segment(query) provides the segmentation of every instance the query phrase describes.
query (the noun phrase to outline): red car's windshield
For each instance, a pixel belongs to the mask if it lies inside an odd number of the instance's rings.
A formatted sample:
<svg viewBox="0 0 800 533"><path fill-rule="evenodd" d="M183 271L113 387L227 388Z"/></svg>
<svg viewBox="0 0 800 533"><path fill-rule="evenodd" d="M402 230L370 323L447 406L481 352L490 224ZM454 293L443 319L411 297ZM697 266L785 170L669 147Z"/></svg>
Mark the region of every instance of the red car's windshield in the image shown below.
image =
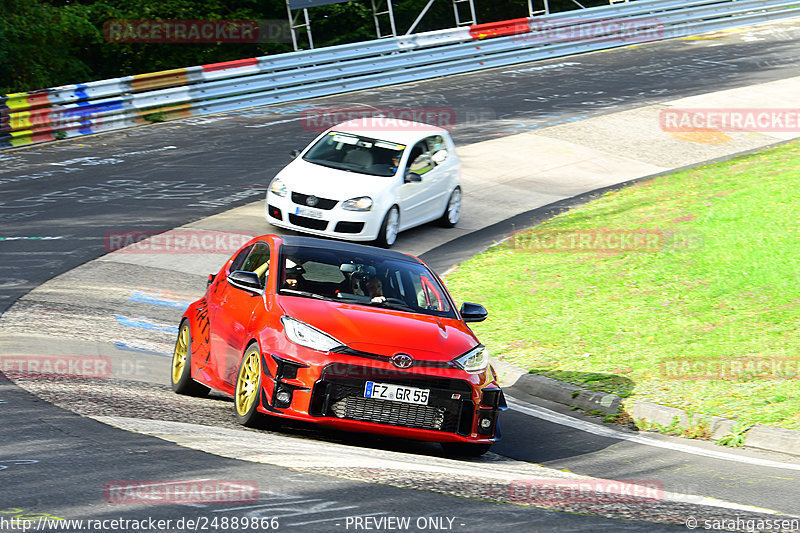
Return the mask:
<svg viewBox="0 0 800 533"><path fill-rule="evenodd" d="M449 296L435 275L421 263L377 255L355 254L347 251L283 245L281 256L281 274L279 284L279 294L293 296L341 301L363 305L375 306L422 314L456 318Z"/></svg>

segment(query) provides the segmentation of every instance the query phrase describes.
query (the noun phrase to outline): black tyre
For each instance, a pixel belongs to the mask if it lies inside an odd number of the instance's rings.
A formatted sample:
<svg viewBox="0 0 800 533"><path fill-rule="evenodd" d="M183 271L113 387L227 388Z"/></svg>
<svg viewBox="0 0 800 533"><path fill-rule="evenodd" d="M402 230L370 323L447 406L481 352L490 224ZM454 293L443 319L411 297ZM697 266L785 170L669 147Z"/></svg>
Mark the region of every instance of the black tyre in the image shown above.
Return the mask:
<svg viewBox="0 0 800 533"><path fill-rule="evenodd" d="M395 243L399 229L399 208L395 205L390 208L384 218L379 235L375 242L379 246L385 248L390 248Z"/></svg>
<svg viewBox="0 0 800 533"><path fill-rule="evenodd" d="M179 394L202 397L208 394L209 388L195 381L191 376L191 329L188 321L184 320L180 326L171 365L171 382L173 391Z"/></svg>
<svg viewBox="0 0 800 533"><path fill-rule="evenodd" d="M263 418L257 410L260 403L261 391L261 356L258 344L254 342L247 347L237 375L234 398L234 406L237 422L244 426L251 427L259 426Z"/></svg>
<svg viewBox="0 0 800 533"><path fill-rule="evenodd" d="M454 227L460 219L461 209L461 191L459 187L456 187L451 194L444 212L442 216L439 220L439 224L444 227Z"/></svg>
<svg viewBox="0 0 800 533"><path fill-rule="evenodd" d="M447 455L459 457L478 457L488 452L492 444L461 443L459 442L442 442L441 445Z"/></svg>

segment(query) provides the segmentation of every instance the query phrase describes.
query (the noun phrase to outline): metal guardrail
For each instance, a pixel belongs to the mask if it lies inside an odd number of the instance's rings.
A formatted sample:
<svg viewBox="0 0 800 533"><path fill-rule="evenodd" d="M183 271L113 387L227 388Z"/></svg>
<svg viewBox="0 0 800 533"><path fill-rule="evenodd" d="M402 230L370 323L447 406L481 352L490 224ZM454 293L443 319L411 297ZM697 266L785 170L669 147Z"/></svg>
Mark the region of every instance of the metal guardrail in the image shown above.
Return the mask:
<svg viewBox="0 0 800 533"><path fill-rule="evenodd" d="M125 77L0 96L0 149L118 129L158 120L203 115L408 82L526 62L673 38L800 16L799 0L637 0L620 4L343 45Z"/></svg>

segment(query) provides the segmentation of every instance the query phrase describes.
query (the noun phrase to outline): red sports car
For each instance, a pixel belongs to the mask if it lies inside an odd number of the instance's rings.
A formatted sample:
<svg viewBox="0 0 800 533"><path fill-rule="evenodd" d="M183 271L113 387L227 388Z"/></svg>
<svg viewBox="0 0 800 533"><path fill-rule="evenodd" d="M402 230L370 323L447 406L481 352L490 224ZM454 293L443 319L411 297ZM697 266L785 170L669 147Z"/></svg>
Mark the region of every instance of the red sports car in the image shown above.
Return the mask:
<svg viewBox="0 0 800 533"><path fill-rule="evenodd" d="M308 421L344 429L439 442L449 453L480 456L498 437L497 418L506 404L487 352L465 323L485 320L487 312L481 305L464 303L458 311L441 281L423 262L413 256L367 246L305 237L266 235L251 240L228 261L217 275L210 276L206 295L188 308L181 323L173 358L171 379L174 392L199 396L213 389L233 397L237 421L251 427L264 415Z"/></svg>

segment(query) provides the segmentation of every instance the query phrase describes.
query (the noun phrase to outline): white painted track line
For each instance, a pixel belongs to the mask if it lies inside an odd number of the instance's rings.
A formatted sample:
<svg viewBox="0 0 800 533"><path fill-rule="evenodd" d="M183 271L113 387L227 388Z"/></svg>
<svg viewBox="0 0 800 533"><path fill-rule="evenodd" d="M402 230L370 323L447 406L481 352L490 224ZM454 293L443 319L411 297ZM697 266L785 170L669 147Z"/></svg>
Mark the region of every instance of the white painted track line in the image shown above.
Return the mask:
<svg viewBox="0 0 800 533"><path fill-rule="evenodd" d="M644 436L630 434L593 423L576 419L539 406L534 405L506 396L508 407L518 412L541 419L599 436L621 440L654 447L710 458L766 467L800 471L800 464L789 463L737 455L728 452L704 449L672 441L667 442Z"/></svg>

